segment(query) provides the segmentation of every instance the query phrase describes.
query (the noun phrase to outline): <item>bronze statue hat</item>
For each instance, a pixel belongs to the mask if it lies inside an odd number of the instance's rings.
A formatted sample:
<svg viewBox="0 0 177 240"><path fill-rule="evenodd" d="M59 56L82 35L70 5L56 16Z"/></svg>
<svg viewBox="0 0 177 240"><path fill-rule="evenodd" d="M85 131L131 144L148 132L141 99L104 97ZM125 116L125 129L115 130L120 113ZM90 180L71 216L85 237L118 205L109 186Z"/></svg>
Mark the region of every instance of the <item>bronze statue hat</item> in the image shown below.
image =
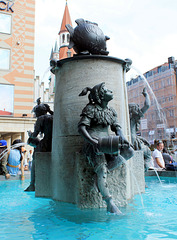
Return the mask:
<svg viewBox="0 0 177 240"><path fill-rule="evenodd" d="M96 85L92 88L88 87L84 88L80 94L79 95L79 96L83 96L87 94L88 92L89 90L90 92L90 94L88 96L89 102L92 103L101 103L101 100L100 95L102 87L105 85L105 82L103 82L101 83Z"/></svg>

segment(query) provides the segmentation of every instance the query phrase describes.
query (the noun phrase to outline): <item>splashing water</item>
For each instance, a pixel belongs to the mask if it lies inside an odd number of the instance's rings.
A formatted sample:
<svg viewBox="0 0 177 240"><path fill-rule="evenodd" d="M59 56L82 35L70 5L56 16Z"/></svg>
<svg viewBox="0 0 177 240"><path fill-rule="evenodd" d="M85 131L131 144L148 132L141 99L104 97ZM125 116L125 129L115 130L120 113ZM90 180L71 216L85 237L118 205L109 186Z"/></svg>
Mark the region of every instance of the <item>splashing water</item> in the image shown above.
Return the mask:
<svg viewBox="0 0 177 240"><path fill-rule="evenodd" d="M164 131L167 138L168 139L170 139L170 133L169 133L166 131L168 124L166 116L164 111L158 101L151 87L146 78L141 71L136 68L137 67L131 66L131 68L137 72L140 77L141 75L141 77L144 81L148 88L151 96L155 103L155 107L156 105L158 116L161 123L162 121L163 125Z"/></svg>
<svg viewBox="0 0 177 240"><path fill-rule="evenodd" d="M161 187L162 185L163 187L162 182L158 173L156 169L154 169L154 170L159 181L161 185Z"/></svg>
<svg viewBox="0 0 177 240"><path fill-rule="evenodd" d="M160 104L159 104L157 99L150 85L145 77L141 71L136 68L137 67L132 66L131 68L137 72L142 78L147 86L153 99L154 100L158 111L158 115L161 122L163 122L164 126L165 131L166 129L168 124L167 121L165 114ZM162 182L158 173L156 169L154 169L154 170L159 181L162 187ZM167 133L166 133L168 137L169 138L170 138Z"/></svg>
<svg viewBox="0 0 177 240"><path fill-rule="evenodd" d="M45 77L46 77L46 75L52 68L50 65L45 71L42 77L41 82L43 82Z"/></svg>
<svg viewBox="0 0 177 240"><path fill-rule="evenodd" d="M143 199L139 186L136 178L131 169L128 165L128 162L124 159L122 158L123 163L127 166L130 171L131 174L134 180L139 194L141 199L141 203L144 210L144 203Z"/></svg>
<svg viewBox="0 0 177 240"><path fill-rule="evenodd" d="M151 95L152 95L154 101L155 101L158 112L159 119L165 124L166 127L167 125L167 120L164 112L160 104L159 104L157 99L150 85L145 77L142 72L141 72L136 68L133 66L132 65L132 69L134 69L143 79L147 86L149 90Z"/></svg>
<svg viewBox="0 0 177 240"><path fill-rule="evenodd" d="M13 149L17 148L21 146L27 145L28 144L23 142L21 143L15 144L11 146L10 147L5 149L0 155L0 160L8 153L10 149Z"/></svg>

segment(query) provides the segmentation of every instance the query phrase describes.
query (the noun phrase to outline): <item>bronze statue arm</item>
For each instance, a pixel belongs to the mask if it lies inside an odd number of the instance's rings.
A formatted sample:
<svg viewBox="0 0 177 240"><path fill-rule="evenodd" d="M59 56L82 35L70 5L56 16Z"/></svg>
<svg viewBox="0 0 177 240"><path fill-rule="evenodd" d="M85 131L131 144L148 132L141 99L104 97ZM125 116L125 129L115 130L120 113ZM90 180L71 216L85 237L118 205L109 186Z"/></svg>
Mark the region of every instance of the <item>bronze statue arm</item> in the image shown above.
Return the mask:
<svg viewBox="0 0 177 240"><path fill-rule="evenodd" d="M122 145L124 145L122 144L129 146L127 147L132 147L133 149L133 145L128 142L122 132L121 128L119 127L117 127L115 133L116 135L120 137Z"/></svg>
<svg viewBox="0 0 177 240"><path fill-rule="evenodd" d="M48 112L49 112L52 116L54 112L53 112L50 108Z"/></svg>
<svg viewBox="0 0 177 240"><path fill-rule="evenodd" d="M97 145L98 144L98 140L91 137L87 130L85 125L80 125L78 128L78 130L81 136L87 141L91 144L93 145Z"/></svg>
<svg viewBox="0 0 177 240"><path fill-rule="evenodd" d="M149 109L150 105L150 100L149 95L146 89L147 88L144 88L142 93L145 98L144 106L141 108L141 110L143 114Z"/></svg>
<svg viewBox="0 0 177 240"><path fill-rule="evenodd" d="M119 135L122 139L126 139L125 138L120 127L118 125L115 130L115 133L118 137Z"/></svg>
<svg viewBox="0 0 177 240"><path fill-rule="evenodd" d="M36 138L40 132L43 133L44 119L44 115L42 116L40 116L37 120L34 127L34 132L28 131L28 133L29 137L34 138Z"/></svg>
<svg viewBox="0 0 177 240"><path fill-rule="evenodd" d="M144 144L148 146L149 147L152 145L144 138L139 136L135 137L138 138L144 142Z"/></svg>
<svg viewBox="0 0 177 240"><path fill-rule="evenodd" d="M30 137L32 138L36 138L38 136L39 132L38 131L34 131Z"/></svg>

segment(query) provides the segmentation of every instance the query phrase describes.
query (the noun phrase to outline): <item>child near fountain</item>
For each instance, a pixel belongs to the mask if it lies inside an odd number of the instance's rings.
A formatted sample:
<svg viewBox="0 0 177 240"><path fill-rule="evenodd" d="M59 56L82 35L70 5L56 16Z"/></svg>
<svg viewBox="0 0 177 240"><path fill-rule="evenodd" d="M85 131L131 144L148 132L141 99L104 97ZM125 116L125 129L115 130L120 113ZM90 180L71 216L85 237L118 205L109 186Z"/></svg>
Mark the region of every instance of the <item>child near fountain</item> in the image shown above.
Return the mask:
<svg viewBox="0 0 177 240"><path fill-rule="evenodd" d="M14 149L11 149L8 158L7 169L10 175L13 176L17 176L19 172L19 166L20 164L21 172L21 180L24 180L24 165L23 167L24 158L22 152L22 146L19 145L23 142L19 139L16 139L12 144L13 147L14 145Z"/></svg>

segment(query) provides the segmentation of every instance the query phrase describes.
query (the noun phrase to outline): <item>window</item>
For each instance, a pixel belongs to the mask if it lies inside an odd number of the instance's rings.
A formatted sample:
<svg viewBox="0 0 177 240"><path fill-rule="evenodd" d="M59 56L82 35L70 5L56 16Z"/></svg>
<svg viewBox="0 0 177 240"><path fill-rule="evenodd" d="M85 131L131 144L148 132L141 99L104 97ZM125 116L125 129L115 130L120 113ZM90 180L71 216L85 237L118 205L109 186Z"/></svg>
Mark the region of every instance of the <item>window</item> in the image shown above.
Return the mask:
<svg viewBox="0 0 177 240"><path fill-rule="evenodd" d="M162 66L162 70L161 68L162 72L163 72L167 70L168 68L168 66Z"/></svg>
<svg viewBox="0 0 177 240"><path fill-rule="evenodd" d="M158 73L160 73L162 69L160 65L158 68Z"/></svg>
<svg viewBox="0 0 177 240"><path fill-rule="evenodd" d="M133 84L137 82L138 82L138 78L134 78L133 80Z"/></svg>
<svg viewBox="0 0 177 240"><path fill-rule="evenodd" d="M9 116L13 115L14 109L14 85L12 85L0 84L0 116L4 115L5 116Z"/></svg>
<svg viewBox="0 0 177 240"><path fill-rule="evenodd" d="M166 97L163 97L162 99L162 103L165 103L166 101Z"/></svg>
<svg viewBox="0 0 177 240"><path fill-rule="evenodd" d="M165 85L165 80L162 80L161 83L161 84L164 89Z"/></svg>
<svg viewBox="0 0 177 240"><path fill-rule="evenodd" d="M172 101L173 99L173 97L171 95L169 98L169 101Z"/></svg>
<svg viewBox="0 0 177 240"><path fill-rule="evenodd" d="M174 117L174 110L172 109L173 110L169 110L169 115L170 117Z"/></svg>
<svg viewBox="0 0 177 240"><path fill-rule="evenodd" d="M168 85L172 85L172 80L173 79L169 78L167 80Z"/></svg>
<svg viewBox="0 0 177 240"><path fill-rule="evenodd" d="M65 35L63 33L62 38L62 43L66 42L65 41Z"/></svg>
<svg viewBox="0 0 177 240"><path fill-rule="evenodd" d="M67 40L68 44L70 40L70 35L68 33L67 35Z"/></svg>
<svg viewBox="0 0 177 240"><path fill-rule="evenodd" d="M148 72L148 75L149 77L152 76L153 73L152 70Z"/></svg>
<svg viewBox="0 0 177 240"><path fill-rule="evenodd" d="M7 49L0 48L0 69L7 70L9 70L10 66L10 51L11 50Z"/></svg>
<svg viewBox="0 0 177 240"><path fill-rule="evenodd" d="M0 13L0 31L1 33L10 34L11 32L11 15Z"/></svg>
<svg viewBox="0 0 177 240"><path fill-rule="evenodd" d="M157 69L153 70L153 74L154 76L157 72Z"/></svg>
<svg viewBox="0 0 177 240"><path fill-rule="evenodd" d="M155 89L158 89L159 87L159 82L156 82L155 85Z"/></svg>

